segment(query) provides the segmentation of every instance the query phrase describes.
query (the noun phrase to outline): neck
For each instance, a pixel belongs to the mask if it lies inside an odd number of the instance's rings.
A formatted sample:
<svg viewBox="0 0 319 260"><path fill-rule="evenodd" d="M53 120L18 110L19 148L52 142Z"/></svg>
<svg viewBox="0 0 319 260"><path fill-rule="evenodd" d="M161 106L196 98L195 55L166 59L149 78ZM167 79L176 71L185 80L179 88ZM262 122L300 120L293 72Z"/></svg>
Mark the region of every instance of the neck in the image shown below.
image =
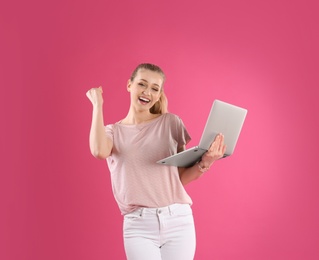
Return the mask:
<svg viewBox="0 0 319 260"><path fill-rule="evenodd" d="M139 124L150 121L151 120L155 118L160 115L151 114L149 110L139 111L136 110L132 108L131 107L127 115L122 121L122 123L127 124Z"/></svg>

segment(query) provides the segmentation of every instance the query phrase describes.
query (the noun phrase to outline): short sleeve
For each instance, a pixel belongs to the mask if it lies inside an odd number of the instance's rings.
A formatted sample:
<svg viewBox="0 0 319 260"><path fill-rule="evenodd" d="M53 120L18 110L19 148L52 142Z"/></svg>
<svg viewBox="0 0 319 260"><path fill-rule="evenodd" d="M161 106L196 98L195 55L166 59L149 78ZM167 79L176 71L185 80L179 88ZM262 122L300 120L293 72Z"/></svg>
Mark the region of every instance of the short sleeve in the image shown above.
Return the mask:
<svg viewBox="0 0 319 260"><path fill-rule="evenodd" d="M177 117L177 123L176 121L177 131L177 136L178 148L184 147L183 146L188 144L191 139L191 138L181 118Z"/></svg>
<svg viewBox="0 0 319 260"><path fill-rule="evenodd" d="M113 129L113 125L111 123L110 125L106 125L105 128L105 132L107 137L111 139L113 142L113 133L114 133Z"/></svg>

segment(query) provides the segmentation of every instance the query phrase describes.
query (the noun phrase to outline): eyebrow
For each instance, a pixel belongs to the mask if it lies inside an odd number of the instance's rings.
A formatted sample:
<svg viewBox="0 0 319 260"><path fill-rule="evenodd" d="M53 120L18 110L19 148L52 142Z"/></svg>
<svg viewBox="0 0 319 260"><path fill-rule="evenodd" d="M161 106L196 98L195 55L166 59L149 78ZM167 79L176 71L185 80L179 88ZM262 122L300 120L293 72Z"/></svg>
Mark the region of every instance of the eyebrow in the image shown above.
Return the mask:
<svg viewBox="0 0 319 260"><path fill-rule="evenodd" d="M145 82L148 83L148 81L144 79L140 79L140 80ZM154 83L152 84L155 85L160 88L160 86L158 84Z"/></svg>

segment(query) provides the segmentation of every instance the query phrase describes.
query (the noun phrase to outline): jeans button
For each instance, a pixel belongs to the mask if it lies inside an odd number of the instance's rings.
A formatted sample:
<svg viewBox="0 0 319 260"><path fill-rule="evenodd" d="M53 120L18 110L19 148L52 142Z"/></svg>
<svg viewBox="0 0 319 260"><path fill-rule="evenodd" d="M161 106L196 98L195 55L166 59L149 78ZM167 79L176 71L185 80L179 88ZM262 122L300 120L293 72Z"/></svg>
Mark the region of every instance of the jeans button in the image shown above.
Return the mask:
<svg viewBox="0 0 319 260"><path fill-rule="evenodd" d="M160 210L158 212L160 215L162 211Z"/></svg>

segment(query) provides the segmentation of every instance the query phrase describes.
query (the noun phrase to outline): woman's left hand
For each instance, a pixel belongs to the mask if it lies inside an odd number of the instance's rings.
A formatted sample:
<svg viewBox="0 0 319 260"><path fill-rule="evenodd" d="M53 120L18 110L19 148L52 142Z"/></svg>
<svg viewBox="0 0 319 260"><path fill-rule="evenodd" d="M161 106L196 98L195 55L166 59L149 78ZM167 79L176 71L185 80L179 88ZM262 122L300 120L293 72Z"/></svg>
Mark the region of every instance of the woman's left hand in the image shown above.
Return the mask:
<svg viewBox="0 0 319 260"><path fill-rule="evenodd" d="M218 134L215 138L208 151L202 156L201 163L202 167L209 168L214 162L215 161L223 157L225 153L226 149L226 145L224 143L224 135L220 134Z"/></svg>

